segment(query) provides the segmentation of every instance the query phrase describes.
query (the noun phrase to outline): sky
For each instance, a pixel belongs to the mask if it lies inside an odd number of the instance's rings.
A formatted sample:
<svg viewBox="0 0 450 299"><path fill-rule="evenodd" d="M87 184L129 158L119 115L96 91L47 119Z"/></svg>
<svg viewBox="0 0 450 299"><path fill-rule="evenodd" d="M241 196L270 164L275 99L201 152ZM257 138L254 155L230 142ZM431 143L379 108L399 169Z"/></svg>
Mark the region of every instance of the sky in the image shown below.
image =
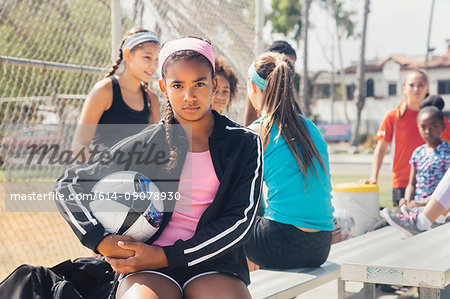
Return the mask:
<svg viewBox="0 0 450 299"><path fill-rule="evenodd" d="M394 54L402 54L410 56L425 55L427 42L428 28L432 0L372 0L368 22L367 33L366 59L385 59ZM311 71L331 69L330 63L325 58L322 44L327 47L326 56L331 57L331 46L333 25L332 21L323 10L313 3L310 13L310 18L312 25L309 35L310 43L309 48L309 67ZM447 46L446 39L450 39L450 0L435 0L430 46L435 48L434 55L441 55L447 52ZM343 42L343 52L344 66L348 66L359 59L360 44L359 40L347 40ZM356 15L359 32L362 26L363 0L356 0L358 15ZM338 68L338 61L337 50L335 50L335 64ZM301 68L301 62L295 66Z"/></svg>

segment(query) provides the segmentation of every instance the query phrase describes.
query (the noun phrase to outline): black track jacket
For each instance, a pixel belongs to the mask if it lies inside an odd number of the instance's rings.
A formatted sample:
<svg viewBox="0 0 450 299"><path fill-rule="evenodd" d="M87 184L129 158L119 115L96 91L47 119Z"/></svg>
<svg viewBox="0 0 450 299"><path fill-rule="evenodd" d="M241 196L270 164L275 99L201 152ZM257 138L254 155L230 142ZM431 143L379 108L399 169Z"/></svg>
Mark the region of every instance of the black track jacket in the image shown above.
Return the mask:
<svg viewBox="0 0 450 299"><path fill-rule="evenodd" d="M215 123L213 132L209 138L209 147L214 168L220 184L213 201L200 218L194 236L187 241L178 240L173 245L163 247L170 268L191 267L206 262L225 266L225 270L239 276L248 284L249 278L245 256L242 245L246 240L255 218L260 196L263 172L263 150L261 141L258 135L250 130L213 111ZM180 126L173 131L173 136L177 136L178 162L175 168L169 171L160 165L138 163L147 152L150 157L159 150L168 153L168 145L165 135L165 126L162 122L150 126L142 131L119 142L110 149L111 154L117 151L128 152L133 148L144 155L133 155L133 159L121 164L100 162L90 165L82 165L66 170L56 182L55 191L65 199L57 202L58 208L84 246L95 251L99 243L109 234L95 218L89 210L88 201L74 199L77 195L88 194L98 180L111 173L122 170L130 170L140 172L153 180L161 192L177 192L178 181L189 145ZM157 239L173 214L165 211L161 227L157 233L145 243L150 244ZM164 201L166 211L173 211L174 201Z"/></svg>

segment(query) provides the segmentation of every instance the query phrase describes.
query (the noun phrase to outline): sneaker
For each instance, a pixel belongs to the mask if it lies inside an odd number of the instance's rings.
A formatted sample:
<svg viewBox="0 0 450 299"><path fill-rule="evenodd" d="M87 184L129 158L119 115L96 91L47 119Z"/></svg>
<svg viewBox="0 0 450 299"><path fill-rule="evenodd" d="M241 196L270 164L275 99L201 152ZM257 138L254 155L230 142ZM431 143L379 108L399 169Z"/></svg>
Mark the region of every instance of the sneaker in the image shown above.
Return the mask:
<svg viewBox="0 0 450 299"><path fill-rule="evenodd" d="M402 205L400 208L401 213L406 217L408 217L412 215L417 214L417 210L414 209L405 204L406 205Z"/></svg>
<svg viewBox="0 0 450 299"><path fill-rule="evenodd" d="M444 215L440 215L435 219L435 223L440 224L445 224L447 220L447 219Z"/></svg>
<svg viewBox="0 0 450 299"><path fill-rule="evenodd" d="M413 236L423 232L417 228L416 221L416 216L415 214L411 214L408 216L403 215L403 213L397 213L388 209L389 208L385 208L383 211L383 216L387 221L390 225L395 227L401 231L406 235L407 235L408 237Z"/></svg>
<svg viewBox="0 0 450 299"><path fill-rule="evenodd" d="M418 215L418 214L423 212L425 208L425 206L423 206L412 208L411 207L407 205L404 205L399 209L401 213L407 217L411 217L411 215Z"/></svg>
<svg viewBox="0 0 450 299"><path fill-rule="evenodd" d="M416 216L420 214L419 213L423 212L424 209L422 208L412 208L406 205L402 205L404 206L401 206L400 211L405 217L418 217ZM431 225L431 229L439 226L446 223L445 218L444 216L440 215Z"/></svg>

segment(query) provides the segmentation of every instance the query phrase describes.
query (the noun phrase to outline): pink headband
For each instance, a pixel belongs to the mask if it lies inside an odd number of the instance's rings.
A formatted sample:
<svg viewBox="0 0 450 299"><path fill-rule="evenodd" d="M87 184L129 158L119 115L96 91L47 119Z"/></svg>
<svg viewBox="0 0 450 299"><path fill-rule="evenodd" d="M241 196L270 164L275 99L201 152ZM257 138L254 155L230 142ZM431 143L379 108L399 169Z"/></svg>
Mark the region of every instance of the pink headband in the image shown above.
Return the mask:
<svg viewBox="0 0 450 299"><path fill-rule="evenodd" d="M186 38L182 38L170 41L164 44L159 54L159 70L162 77L162 69L165 62L170 55L176 52L186 50L190 50L195 51L203 55L211 64L214 72L215 70L215 64L214 51L211 45L207 42L203 40L196 38L192 38L188 37Z"/></svg>

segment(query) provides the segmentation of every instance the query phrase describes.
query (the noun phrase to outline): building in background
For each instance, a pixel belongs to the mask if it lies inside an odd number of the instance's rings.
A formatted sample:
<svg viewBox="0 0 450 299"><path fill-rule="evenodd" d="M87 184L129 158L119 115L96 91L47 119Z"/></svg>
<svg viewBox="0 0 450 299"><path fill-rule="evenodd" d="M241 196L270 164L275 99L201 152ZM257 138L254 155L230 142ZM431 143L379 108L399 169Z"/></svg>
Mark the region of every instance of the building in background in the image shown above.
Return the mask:
<svg viewBox="0 0 450 299"><path fill-rule="evenodd" d="M362 122L361 133L375 134L386 112L396 107L400 100L404 78L409 71L419 68L427 71L429 78L429 94L440 94L445 102L444 112L450 116L450 39L447 39L448 49L444 55L430 57L426 67L425 57L410 57L403 55L394 55L384 59L375 59L366 63L366 103L362 113ZM318 72L311 75L312 93L316 102L313 108L313 113L322 122L346 123L343 100L338 74L333 75L328 72ZM357 79L356 63L345 69L345 84L348 97L347 106L347 114L351 122L356 119L356 107L353 101ZM331 89L333 76L334 77L335 101L333 107L331 103Z"/></svg>

